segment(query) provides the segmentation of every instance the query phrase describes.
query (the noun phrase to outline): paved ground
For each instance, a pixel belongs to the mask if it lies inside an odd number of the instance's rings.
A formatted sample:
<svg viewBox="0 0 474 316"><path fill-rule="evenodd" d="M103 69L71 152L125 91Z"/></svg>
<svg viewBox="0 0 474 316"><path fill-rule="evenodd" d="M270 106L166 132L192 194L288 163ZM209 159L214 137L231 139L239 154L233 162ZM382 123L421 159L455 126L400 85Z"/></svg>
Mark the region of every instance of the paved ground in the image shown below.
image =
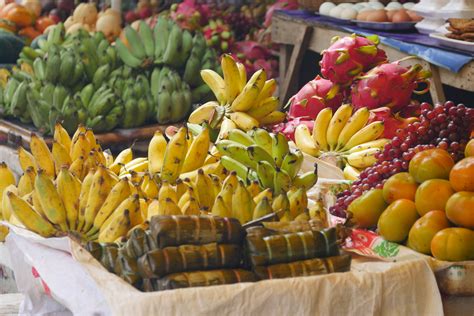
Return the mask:
<svg viewBox="0 0 474 316"><path fill-rule="evenodd" d="M16 294L0 294L0 316L14 315L18 315L19 306L23 298L23 295L18 293L14 293Z"/></svg>

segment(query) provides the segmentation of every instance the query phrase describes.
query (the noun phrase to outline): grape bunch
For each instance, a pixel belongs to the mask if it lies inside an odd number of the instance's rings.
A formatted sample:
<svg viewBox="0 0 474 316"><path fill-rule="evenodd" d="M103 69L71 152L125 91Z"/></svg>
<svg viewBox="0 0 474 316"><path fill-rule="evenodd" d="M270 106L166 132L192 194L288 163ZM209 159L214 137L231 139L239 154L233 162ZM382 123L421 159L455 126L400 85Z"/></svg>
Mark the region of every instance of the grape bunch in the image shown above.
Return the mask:
<svg viewBox="0 0 474 316"><path fill-rule="evenodd" d="M254 20L246 16L240 12L229 12L223 15L223 19L224 23L229 25L233 31L236 37L236 40L244 40L246 35L250 33L252 29L257 26Z"/></svg>
<svg viewBox="0 0 474 316"><path fill-rule="evenodd" d="M468 108L462 104L456 106L453 102L449 101L443 104L439 104L434 107L427 103L421 103L421 113L419 121L410 124L407 128L397 130L396 135L377 156L378 161L372 166L361 172L359 180L353 182L351 189L338 194L336 203L330 210L331 214L341 217L345 217L345 211L350 203L366 191L375 188L381 189L385 181L394 174L408 170L409 163L415 154L421 151L433 148L440 148L448 151L455 162L465 157L463 153L474 127L474 109Z"/></svg>

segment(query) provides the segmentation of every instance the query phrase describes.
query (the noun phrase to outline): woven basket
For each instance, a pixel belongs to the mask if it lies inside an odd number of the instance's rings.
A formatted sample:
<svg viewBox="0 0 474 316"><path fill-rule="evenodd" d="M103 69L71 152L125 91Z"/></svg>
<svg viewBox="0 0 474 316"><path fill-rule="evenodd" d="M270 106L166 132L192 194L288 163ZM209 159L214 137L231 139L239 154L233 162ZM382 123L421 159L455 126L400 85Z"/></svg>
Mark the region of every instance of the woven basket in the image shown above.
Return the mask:
<svg viewBox="0 0 474 316"><path fill-rule="evenodd" d="M319 8L321 4L327 1L328 0L298 0L299 5L304 9L308 11L316 12L319 11ZM364 2L366 1L354 0L333 0L330 2L332 2L337 5L337 4L344 3L353 3Z"/></svg>

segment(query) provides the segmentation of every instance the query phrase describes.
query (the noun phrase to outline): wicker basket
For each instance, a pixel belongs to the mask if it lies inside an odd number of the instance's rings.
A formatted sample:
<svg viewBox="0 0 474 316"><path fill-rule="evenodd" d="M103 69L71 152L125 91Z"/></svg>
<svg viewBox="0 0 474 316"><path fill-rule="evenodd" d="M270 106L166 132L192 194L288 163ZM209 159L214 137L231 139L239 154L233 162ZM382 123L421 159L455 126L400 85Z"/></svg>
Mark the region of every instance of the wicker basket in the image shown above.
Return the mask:
<svg viewBox="0 0 474 316"><path fill-rule="evenodd" d="M319 11L319 8L321 4L327 1L328 0L298 0L299 5L304 9L308 11L316 12ZM330 2L332 2L337 5L337 4L344 3L352 3L365 2L367 1L357 0L333 0Z"/></svg>

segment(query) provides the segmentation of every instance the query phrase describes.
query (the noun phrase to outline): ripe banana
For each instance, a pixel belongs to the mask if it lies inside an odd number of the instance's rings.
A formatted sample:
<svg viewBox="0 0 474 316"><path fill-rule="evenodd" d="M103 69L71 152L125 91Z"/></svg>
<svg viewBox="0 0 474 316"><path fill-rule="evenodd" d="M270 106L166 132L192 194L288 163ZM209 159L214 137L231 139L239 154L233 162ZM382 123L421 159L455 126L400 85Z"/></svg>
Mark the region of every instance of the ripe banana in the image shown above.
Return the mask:
<svg viewBox="0 0 474 316"><path fill-rule="evenodd" d="M325 151L330 150L328 145L326 136L329 125L333 115L332 109L328 107L323 109L317 116L314 123L313 132L312 136L316 146Z"/></svg>
<svg viewBox="0 0 474 316"><path fill-rule="evenodd" d="M245 131L248 131L254 128L258 128L260 124L259 121L254 118L248 114L243 112L232 112L234 113L230 113L230 118L237 126Z"/></svg>
<svg viewBox="0 0 474 316"><path fill-rule="evenodd" d="M352 153L346 156L347 162L352 166L359 169L363 169L373 165L377 160L374 155L379 152L380 152L380 149L376 148L371 148L353 153Z"/></svg>
<svg viewBox="0 0 474 316"><path fill-rule="evenodd" d="M92 181L86 206L84 210L84 225L81 229L86 232L90 229L94 222L96 216L102 206L107 198L109 194L112 187L112 183L111 178L107 172L104 166L100 165L94 175Z"/></svg>
<svg viewBox="0 0 474 316"><path fill-rule="evenodd" d="M201 76L203 80L209 87L212 91L220 105L225 105L228 101L226 95L226 88L224 79L216 72L210 69L201 70ZM199 124L195 122L191 123Z"/></svg>
<svg viewBox="0 0 474 316"><path fill-rule="evenodd" d="M90 190L95 172L95 170L91 169L85 177L82 183L81 190L79 198L79 211L76 230L80 231L84 225L85 221L85 209L87 205Z"/></svg>
<svg viewBox="0 0 474 316"><path fill-rule="evenodd" d="M206 159L210 144L210 133L209 129L205 127L194 139L189 148L186 155L181 172L187 172L195 170L204 165L204 162Z"/></svg>
<svg viewBox="0 0 474 316"><path fill-rule="evenodd" d="M73 175L68 169L67 166L62 166L60 169L56 182L57 182L57 189L59 196L60 196L66 211L66 216L69 229L74 230L76 229L76 224L78 216L79 208L79 199L81 188L81 184L80 180Z"/></svg>
<svg viewBox="0 0 474 316"><path fill-rule="evenodd" d="M318 147L316 145L310 133L309 128L304 124L300 124L302 125L298 125L295 131L295 143L300 150L309 155L317 157L319 155L320 151Z"/></svg>
<svg viewBox="0 0 474 316"><path fill-rule="evenodd" d="M273 210L271 205L267 197L264 197L256 206L253 212L253 216L252 217L253 220L256 220L265 216L266 215L273 213Z"/></svg>
<svg viewBox="0 0 474 316"><path fill-rule="evenodd" d="M216 111L216 109L219 105L220 104L215 101L210 101L200 106L194 111L193 111L189 117L188 122L194 124L201 124L205 122L207 122L211 120Z"/></svg>
<svg viewBox="0 0 474 316"><path fill-rule="evenodd" d="M338 141L339 136L342 130L351 116L352 114L352 106L349 104L344 104L338 108L332 117L327 130L326 137L327 142L330 150L336 149Z"/></svg>
<svg viewBox="0 0 474 316"><path fill-rule="evenodd" d="M54 140L53 139L52 151L52 155L54 160L56 173L57 175L61 169L63 165L66 165L69 169L69 167L72 163L72 160L66 148L60 143Z"/></svg>
<svg viewBox="0 0 474 316"><path fill-rule="evenodd" d="M17 152L20 166L24 173L25 171L26 173L27 168L31 167L35 169L36 170L37 169L37 165L35 159L31 153L26 150L21 146L19 146Z"/></svg>
<svg viewBox="0 0 474 316"><path fill-rule="evenodd" d="M55 125L53 137L54 140L64 146L68 153L70 152L71 144L71 139L68 133L67 132L60 123L56 123Z"/></svg>
<svg viewBox="0 0 474 316"><path fill-rule="evenodd" d="M346 150L354 147L361 144L377 139L383 133L384 129L384 123L381 121L377 121L371 123L358 131L350 138L344 147Z"/></svg>
<svg viewBox="0 0 474 316"><path fill-rule="evenodd" d="M233 216L232 212L226 205L223 200L222 196L218 196L215 201L215 202L211 211L212 216L227 217L231 217Z"/></svg>
<svg viewBox="0 0 474 316"><path fill-rule="evenodd" d="M346 152L349 153L353 153L359 151L360 151L371 148L377 148L381 150L383 149L386 144L390 142L390 140L385 138L380 138L382 139L378 139L364 143L361 144L353 147Z"/></svg>
<svg viewBox="0 0 474 316"><path fill-rule="evenodd" d="M253 211L255 207L252 196L250 194L246 189L245 184L240 180L232 196L232 217L237 218L240 222L242 224L246 223L252 219Z"/></svg>
<svg viewBox="0 0 474 316"><path fill-rule="evenodd" d="M149 173L156 174L160 172L162 167L164 158L164 154L166 150L167 142L162 132L158 130L154 134L149 144L148 149Z"/></svg>
<svg viewBox="0 0 474 316"><path fill-rule="evenodd" d="M43 169L45 174L51 178L54 178L55 174L55 170L54 161L53 157L50 151L43 138L38 137L36 134L32 134L30 144L31 151L39 168Z"/></svg>
<svg viewBox="0 0 474 316"><path fill-rule="evenodd" d="M187 127L181 127L178 131L172 138L169 143L166 149L163 164L161 171L161 178L166 181L174 183L178 177L181 171L183 165L187 150L187 143L186 139L187 135Z"/></svg>
<svg viewBox="0 0 474 316"><path fill-rule="evenodd" d="M194 187L200 207L206 210L211 210L213 205L214 197L215 199L214 193L212 189L212 181L209 175L205 174L203 170L199 169L194 185Z"/></svg>
<svg viewBox="0 0 474 316"><path fill-rule="evenodd" d="M351 116L342 130L338 138L338 141L336 149L344 148L347 143L353 135L364 127L369 119L370 113L369 108L363 107L358 110Z"/></svg>
<svg viewBox="0 0 474 316"><path fill-rule="evenodd" d="M348 164L347 163L343 170L344 178L347 180L355 181L359 179L360 171L357 169Z"/></svg>
<svg viewBox="0 0 474 316"><path fill-rule="evenodd" d="M103 243L109 242L113 242L127 233L131 226L130 213L129 209L125 209L121 214L117 216L106 226L100 232L98 236L98 242Z"/></svg>
<svg viewBox="0 0 474 316"><path fill-rule="evenodd" d="M127 148L122 151L118 154L110 168L114 173L118 175L122 166L132 161L133 157L133 152L131 148Z"/></svg>
<svg viewBox="0 0 474 316"><path fill-rule="evenodd" d="M221 58L221 65L225 84L225 88L226 98L229 102L233 101L240 93L240 73L237 65L235 61L231 56L227 54L223 54Z"/></svg>

